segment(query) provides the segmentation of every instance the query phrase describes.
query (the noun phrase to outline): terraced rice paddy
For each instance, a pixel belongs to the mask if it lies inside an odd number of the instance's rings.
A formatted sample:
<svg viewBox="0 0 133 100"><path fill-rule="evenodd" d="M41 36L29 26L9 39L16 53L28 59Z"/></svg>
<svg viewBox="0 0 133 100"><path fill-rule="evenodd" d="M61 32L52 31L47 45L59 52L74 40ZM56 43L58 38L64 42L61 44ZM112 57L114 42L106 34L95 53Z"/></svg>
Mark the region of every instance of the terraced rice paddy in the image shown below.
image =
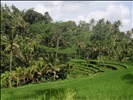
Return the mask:
<svg viewBox="0 0 133 100"><path fill-rule="evenodd" d="M118 63L113 62L109 62L105 61L106 62L100 62L96 60L87 61L83 60L80 60L74 59L70 61L69 64L71 67L72 65L72 71L71 69L72 73L71 71L71 76L75 76L79 75L80 77L81 73L83 75L90 75L98 73L111 71L118 70L127 69L128 67L128 65L121 64L117 62Z"/></svg>
<svg viewBox="0 0 133 100"><path fill-rule="evenodd" d="M131 62L124 63L107 61L106 62L102 62L94 60L90 61L80 60L74 59L69 62L68 61L68 65L70 72L68 79L51 82L36 84L32 84L16 88L6 89L2 89L2 99L0 100L133 100L133 91L132 93L133 87L133 63Z"/></svg>

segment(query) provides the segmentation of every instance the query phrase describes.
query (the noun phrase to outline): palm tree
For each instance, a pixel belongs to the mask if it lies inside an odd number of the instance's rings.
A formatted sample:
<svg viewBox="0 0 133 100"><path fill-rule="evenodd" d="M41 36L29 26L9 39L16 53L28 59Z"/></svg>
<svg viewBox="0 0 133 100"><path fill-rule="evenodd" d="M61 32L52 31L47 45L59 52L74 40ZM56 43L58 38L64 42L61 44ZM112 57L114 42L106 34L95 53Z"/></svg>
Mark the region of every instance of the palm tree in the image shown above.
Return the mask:
<svg viewBox="0 0 133 100"><path fill-rule="evenodd" d="M19 45L15 43L14 44L16 37L8 39L10 38L6 35L7 36L2 36L2 43L5 44L6 44L6 46L4 50L4 52L8 51L10 48L10 76L12 71L12 67L13 53L14 48L15 49L19 49ZM9 86L12 87L11 82L11 77L9 78L10 82L9 80Z"/></svg>
<svg viewBox="0 0 133 100"><path fill-rule="evenodd" d="M6 17L4 22L3 20L2 27L2 34L1 41L2 39L2 44L5 45L4 53L5 52L9 50L10 50L10 74L9 83L9 87L12 87L11 80L12 65L13 59L13 53L14 49L19 49L19 45L17 44L16 43L18 39L17 40L18 36L19 38L18 33L21 33L21 30L23 22L25 22L21 15L20 14L17 9L13 8L15 7L13 6L10 8L6 6L2 8L5 10L3 10L2 15L3 16L2 19L5 15Z"/></svg>

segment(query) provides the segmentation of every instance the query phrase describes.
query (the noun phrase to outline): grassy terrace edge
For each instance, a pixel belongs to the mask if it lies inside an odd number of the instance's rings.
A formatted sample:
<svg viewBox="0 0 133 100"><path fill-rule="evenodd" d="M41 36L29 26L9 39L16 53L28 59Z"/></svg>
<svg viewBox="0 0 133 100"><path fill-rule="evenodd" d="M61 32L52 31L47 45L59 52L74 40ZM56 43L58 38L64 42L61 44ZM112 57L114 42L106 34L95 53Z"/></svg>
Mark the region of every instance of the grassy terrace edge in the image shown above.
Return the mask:
<svg viewBox="0 0 133 100"><path fill-rule="evenodd" d="M89 100L87 99L96 100L94 99L100 100L107 99L112 100L116 99L117 100L131 100L133 97L132 91L133 87L133 68L130 66L132 68L120 70L102 73L103 74L95 74L90 77L81 77L73 79L68 79L61 81L61 80L54 82L50 82L38 84L32 84L11 89L7 88L2 89L2 96L1 94L2 100L8 100L10 97L10 100L20 99L29 100L42 100L41 97L44 100L43 96L48 93L48 94L53 93L53 97L55 91L62 91L66 89L70 89L75 90L75 93L74 100ZM50 100L50 97L51 96L45 98L49 98L48 100Z"/></svg>

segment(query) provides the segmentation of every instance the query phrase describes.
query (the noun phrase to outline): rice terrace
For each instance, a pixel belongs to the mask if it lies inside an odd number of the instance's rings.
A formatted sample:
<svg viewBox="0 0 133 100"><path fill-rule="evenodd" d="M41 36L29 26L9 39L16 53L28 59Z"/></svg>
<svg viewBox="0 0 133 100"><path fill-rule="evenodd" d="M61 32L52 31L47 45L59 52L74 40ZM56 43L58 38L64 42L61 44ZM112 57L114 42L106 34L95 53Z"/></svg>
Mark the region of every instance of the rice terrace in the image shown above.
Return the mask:
<svg viewBox="0 0 133 100"><path fill-rule="evenodd" d="M133 30L132 23L131 12L132 12L129 8L133 9L131 6L132 1L126 2L110 2L76 1L44 1L30 2L23 1L24 8L20 5L21 1L14 3L3 1L1 5L1 51L0 55L1 57L1 66L0 71L1 75L0 79L1 83L1 100L133 100ZM105 4L105 6L96 11L97 8L94 9L93 6L98 4L101 5ZM78 13L82 14L87 12L86 7L92 8L88 10L88 15L84 16L77 15ZM71 19L72 20L66 20L66 15L70 17L79 16ZM103 8L106 7L103 14Z"/></svg>

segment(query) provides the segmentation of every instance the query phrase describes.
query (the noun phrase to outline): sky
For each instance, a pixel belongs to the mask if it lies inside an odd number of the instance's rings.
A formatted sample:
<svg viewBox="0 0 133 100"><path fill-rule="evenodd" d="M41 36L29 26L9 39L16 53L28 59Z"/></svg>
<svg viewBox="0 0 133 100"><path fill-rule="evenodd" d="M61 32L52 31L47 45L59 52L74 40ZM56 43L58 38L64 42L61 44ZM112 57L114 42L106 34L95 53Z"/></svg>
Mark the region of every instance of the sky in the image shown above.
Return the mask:
<svg viewBox="0 0 133 100"><path fill-rule="evenodd" d="M47 10L54 21L65 21L72 20L76 22L78 24L79 21L82 20L88 22L93 18L97 21L102 18L103 18L112 22L119 20L121 20L122 24L122 25L120 28L121 31L125 31L130 30L133 28L133 1L1 1L2 4L6 4L5 3L9 6L14 5L21 10L26 10L30 8L34 8L34 10L38 12L44 14Z"/></svg>

